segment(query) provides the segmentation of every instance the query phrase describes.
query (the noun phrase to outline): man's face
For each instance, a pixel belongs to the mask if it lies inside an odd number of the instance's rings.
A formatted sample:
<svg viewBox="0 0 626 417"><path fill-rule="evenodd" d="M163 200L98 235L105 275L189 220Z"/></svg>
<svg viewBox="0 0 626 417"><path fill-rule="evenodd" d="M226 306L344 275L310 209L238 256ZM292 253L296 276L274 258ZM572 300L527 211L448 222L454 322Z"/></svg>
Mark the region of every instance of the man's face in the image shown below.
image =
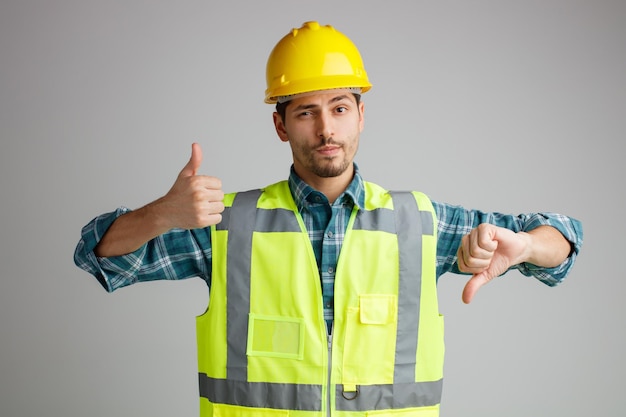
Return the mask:
<svg viewBox="0 0 626 417"><path fill-rule="evenodd" d="M363 128L363 103L357 103L353 94L347 90L331 90L294 98L287 106L284 121L275 112L274 121L278 135L284 142L289 142L292 150L295 171L306 181L313 179L337 177L344 175L352 176L352 163L358 147L359 136Z"/></svg>

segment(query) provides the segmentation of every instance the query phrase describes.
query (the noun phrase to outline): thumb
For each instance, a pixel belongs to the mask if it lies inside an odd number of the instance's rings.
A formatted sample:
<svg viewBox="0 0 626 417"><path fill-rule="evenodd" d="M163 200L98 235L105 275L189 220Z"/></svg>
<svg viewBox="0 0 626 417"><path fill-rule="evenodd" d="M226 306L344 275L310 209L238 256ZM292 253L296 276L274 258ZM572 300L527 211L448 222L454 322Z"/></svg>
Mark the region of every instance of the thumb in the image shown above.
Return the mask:
<svg viewBox="0 0 626 417"><path fill-rule="evenodd" d="M470 280L466 284L463 291L462 296L462 301L467 304L471 302L477 291L484 285L491 281L493 277L489 269L478 274L474 274Z"/></svg>
<svg viewBox="0 0 626 417"><path fill-rule="evenodd" d="M180 172L179 177L184 177L195 176L199 169L202 162L202 149L198 143L192 143L192 151L191 156L188 162L185 166Z"/></svg>

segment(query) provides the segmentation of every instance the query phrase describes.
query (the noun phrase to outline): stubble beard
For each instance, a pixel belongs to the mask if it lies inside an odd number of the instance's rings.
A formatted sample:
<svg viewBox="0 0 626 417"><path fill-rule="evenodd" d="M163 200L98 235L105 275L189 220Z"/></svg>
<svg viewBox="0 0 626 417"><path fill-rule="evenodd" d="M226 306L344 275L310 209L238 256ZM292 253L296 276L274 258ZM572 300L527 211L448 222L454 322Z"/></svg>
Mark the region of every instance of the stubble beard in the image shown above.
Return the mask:
<svg viewBox="0 0 626 417"><path fill-rule="evenodd" d="M326 157L322 160L328 163L321 164L315 161L314 158L310 158L310 165L312 168L312 172L316 175L323 178L328 178L337 177L343 174L347 170L351 163L345 158L337 163L333 163L333 159L338 159L338 157Z"/></svg>
<svg viewBox="0 0 626 417"><path fill-rule="evenodd" d="M311 149L308 151L307 165L310 171L320 178L331 178L340 176L351 166L351 162L348 157L348 152L346 152L345 144L339 144L330 139L329 141L325 141L324 145L335 145L341 147L343 155L320 157L316 153L317 148Z"/></svg>

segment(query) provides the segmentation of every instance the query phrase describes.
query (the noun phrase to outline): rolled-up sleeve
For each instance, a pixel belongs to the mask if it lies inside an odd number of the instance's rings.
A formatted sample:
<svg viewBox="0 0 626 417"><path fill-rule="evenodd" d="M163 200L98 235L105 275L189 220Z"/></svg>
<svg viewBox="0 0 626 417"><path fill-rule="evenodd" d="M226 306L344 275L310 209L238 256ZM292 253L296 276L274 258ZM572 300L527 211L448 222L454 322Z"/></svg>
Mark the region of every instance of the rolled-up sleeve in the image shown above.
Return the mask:
<svg viewBox="0 0 626 417"><path fill-rule="evenodd" d="M103 214L95 218L82 228L80 239L76 247L74 255L74 261L77 266L94 276L108 292L140 282L159 280L179 280L194 277L201 277L210 285L211 257L210 229L196 229L192 230L174 229L151 240L133 252L125 255L112 257L97 257L93 251L108 229L118 217L130 211L128 208L121 207L113 212Z"/></svg>
<svg viewBox="0 0 626 417"><path fill-rule="evenodd" d="M527 276L533 276L549 286L555 286L564 280L571 270L580 251L583 241L583 232L581 222L570 217L561 214L560 213L537 213L524 216L522 231L527 232L543 225L551 226L557 229L570 243L572 249L569 256L559 266L552 268L544 268L529 263L525 263L515 266L521 273Z"/></svg>
<svg viewBox="0 0 626 417"><path fill-rule="evenodd" d="M572 249L567 259L557 267L547 268L525 263L514 266L513 269L518 269L524 276L531 276L550 286L556 286L564 280L571 270L580 251L583 241L583 231L581 222L573 218L561 214L548 212L513 215L475 210L470 210L457 206L433 202L438 221L437 268L438 277L446 272L461 273L458 269L456 254L462 238L480 223L490 223L516 232L523 231L527 232L540 226L547 225L556 228L570 243Z"/></svg>

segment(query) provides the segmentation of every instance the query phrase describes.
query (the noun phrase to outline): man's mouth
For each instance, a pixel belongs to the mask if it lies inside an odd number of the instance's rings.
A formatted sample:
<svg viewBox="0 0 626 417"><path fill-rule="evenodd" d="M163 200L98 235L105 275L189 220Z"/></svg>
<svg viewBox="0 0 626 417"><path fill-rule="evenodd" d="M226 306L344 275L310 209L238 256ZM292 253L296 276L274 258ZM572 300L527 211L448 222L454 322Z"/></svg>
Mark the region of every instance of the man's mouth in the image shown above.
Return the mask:
<svg viewBox="0 0 626 417"><path fill-rule="evenodd" d="M325 156L331 156L335 155L340 151L341 147L337 145L325 145L318 148L317 147L317 152Z"/></svg>

